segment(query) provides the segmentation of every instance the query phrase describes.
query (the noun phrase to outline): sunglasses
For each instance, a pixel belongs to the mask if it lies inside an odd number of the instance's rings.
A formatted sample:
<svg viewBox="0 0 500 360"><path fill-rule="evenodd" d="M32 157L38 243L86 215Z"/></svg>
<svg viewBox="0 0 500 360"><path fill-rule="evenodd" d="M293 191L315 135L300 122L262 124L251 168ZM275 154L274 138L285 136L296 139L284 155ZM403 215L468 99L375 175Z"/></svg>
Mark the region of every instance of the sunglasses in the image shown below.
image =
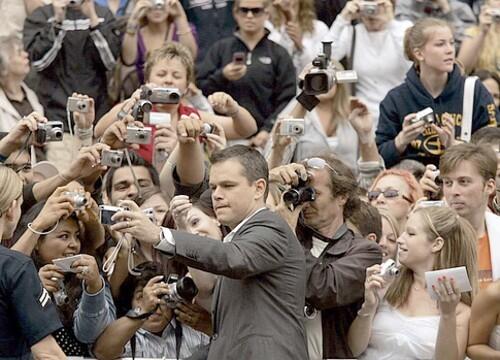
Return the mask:
<svg viewBox="0 0 500 360"><path fill-rule="evenodd" d="M307 168L318 170L324 169L325 167L332 171L335 175L339 175L337 171L327 163L324 159L316 157L312 157L314 158L305 159L304 162Z"/></svg>
<svg viewBox="0 0 500 360"><path fill-rule="evenodd" d="M369 191L367 195L367 196L370 202L378 198L380 194L383 194L385 198L390 199L400 196L400 194L398 190L392 189L388 189L384 191ZM402 198L410 203L414 202L408 197L404 195L401 195Z"/></svg>
<svg viewBox="0 0 500 360"><path fill-rule="evenodd" d="M262 7L248 8L250 7L239 7L238 10L241 13L245 15L247 15L251 12L253 16L258 16L264 13L265 9Z"/></svg>

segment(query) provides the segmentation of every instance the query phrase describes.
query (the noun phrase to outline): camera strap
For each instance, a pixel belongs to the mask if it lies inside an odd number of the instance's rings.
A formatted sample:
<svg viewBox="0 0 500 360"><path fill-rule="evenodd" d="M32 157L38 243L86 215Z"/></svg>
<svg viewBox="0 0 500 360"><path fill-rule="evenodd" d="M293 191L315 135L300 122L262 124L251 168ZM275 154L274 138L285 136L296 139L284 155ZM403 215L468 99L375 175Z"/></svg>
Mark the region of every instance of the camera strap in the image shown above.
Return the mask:
<svg viewBox="0 0 500 360"><path fill-rule="evenodd" d="M351 43L350 54L347 60L347 70L353 70L354 59L356 42L356 37L357 29L356 31L356 26L355 24L351 26L353 31L352 34ZM351 87L351 95L355 97L356 89L356 82L350 83Z"/></svg>
<svg viewBox="0 0 500 360"><path fill-rule="evenodd" d="M137 189L138 195L137 193L137 198L142 198L142 195L140 187L135 173L133 169L131 161L129 152L127 148L124 150L128 165L128 166L132 174L134 181L135 185Z"/></svg>
<svg viewBox="0 0 500 360"><path fill-rule="evenodd" d="M176 358L178 360L180 359L180 353L182 342L183 335L183 331L181 323L176 321L176 325L174 329L175 338Z"/></svg>
<svg viewBox="0 0 500 360"><path fill-rule="evenodd" d="M478 77L476 76L470 76L465 79L464 90L463 102L462 117L462 121L460 139L465 142L470 142L472 129L472 121L474 98L474 94L475 84Z"/></svg>

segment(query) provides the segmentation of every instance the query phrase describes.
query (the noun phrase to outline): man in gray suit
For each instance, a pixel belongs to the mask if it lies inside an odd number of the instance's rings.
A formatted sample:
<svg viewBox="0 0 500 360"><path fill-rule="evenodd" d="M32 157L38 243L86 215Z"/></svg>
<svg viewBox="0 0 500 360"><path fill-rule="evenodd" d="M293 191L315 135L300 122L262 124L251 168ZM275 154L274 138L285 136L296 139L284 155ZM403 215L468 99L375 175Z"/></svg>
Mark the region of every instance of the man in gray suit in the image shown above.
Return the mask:
<svg viewBox="0 0 500 360"><path fill-rule="evenodd" d="M122 203L131 209L115 215L120 222L114 225L112 229L131 234L140 241L151 244L166 255L194 268L221 275L214 290L212 306L213 333L208 360L253 359L291 359L304 360L308 358L306 341L303 323L303 314L305 294L305 257L301 246L288 224L278 215L264 207L268 191L268 169L266 161L259 152L246 146L237 145L217 152L211 157L210 184L214 209L219 222L232 230L222 242L190 234L154 226L133 202L126 201Z"/></svg>

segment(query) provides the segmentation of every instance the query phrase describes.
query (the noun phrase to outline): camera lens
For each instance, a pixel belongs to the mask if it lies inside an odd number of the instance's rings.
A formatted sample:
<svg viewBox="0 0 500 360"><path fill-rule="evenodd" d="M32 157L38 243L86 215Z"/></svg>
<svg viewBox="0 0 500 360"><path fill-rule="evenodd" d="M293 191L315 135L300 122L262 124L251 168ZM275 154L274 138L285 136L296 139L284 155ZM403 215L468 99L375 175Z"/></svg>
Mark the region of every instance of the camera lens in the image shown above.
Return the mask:
<svg viewBox="0 0 500 360"><path fill-rule="evenodd" d="M54 128L52 131L52 136L57 139L61 139L63 137L63 133L61 129L59 128Z"/></svg>
<svg viewBox="0 0 500 360"><path fill-rule="evenodd" d="M187 302L191 302L193 299L198 293L198 289L192 278L188 277L182 277L176 284L176 289L177 293L180 297L181 298Z"/></svg>
<svg viewBox="0 0 500 360"><path fill-rule="evenodd" d="M181 99L180 98L178 93L170 93L169 96L169 100L172 102L177 102Z"/></svg>

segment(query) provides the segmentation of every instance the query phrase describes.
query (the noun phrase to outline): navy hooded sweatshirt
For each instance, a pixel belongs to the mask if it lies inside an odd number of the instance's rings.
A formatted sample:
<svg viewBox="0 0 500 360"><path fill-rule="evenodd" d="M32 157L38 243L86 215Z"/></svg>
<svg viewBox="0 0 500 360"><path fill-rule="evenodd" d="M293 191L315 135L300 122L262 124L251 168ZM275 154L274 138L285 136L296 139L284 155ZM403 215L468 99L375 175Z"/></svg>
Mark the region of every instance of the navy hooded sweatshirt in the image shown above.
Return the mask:
<svg viewBox="0 0 500 360"><path fill-rule="evenodd" d="M407 146L406 150L401 155L396 148L394 140L401 130L404 117L411 113L415 113L428 107L433 108L437 124L441 126L441 117L443 113L449 113L455 121L455 135L457 139L460 137L461 131L463 100L465 77L461 76L459 68L455 65L454 70L449 74L448 81L442 93L435 98L425 89L414 67L409 70L404 83L391 90L380 104L380 116L376 133L376 141L379 152L383 158L388 169L404 159L413 159L426 164L433 164L438 166L440 156L445 150L437 134L432 128L428 128ZM485 126L497 126L497 121L500 122L499 114L496 109L492 96L480 81L476 81L475 86L472 125L472 133Z"/></svg>

